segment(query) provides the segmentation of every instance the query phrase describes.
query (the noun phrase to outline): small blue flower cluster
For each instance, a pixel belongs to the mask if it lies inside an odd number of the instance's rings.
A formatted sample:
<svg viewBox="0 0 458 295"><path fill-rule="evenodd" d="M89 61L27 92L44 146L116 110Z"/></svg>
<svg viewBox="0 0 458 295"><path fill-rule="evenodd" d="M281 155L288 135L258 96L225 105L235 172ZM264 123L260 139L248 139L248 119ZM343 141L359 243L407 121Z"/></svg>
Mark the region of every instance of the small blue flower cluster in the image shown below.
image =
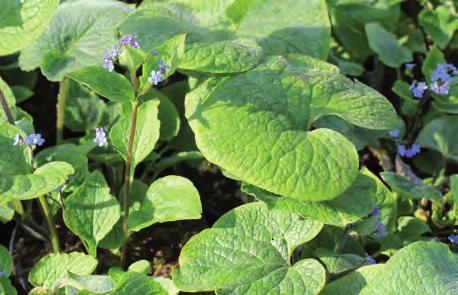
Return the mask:
<svg viewBox="0 0 458 295"><path fill-rule="evenodd" d="M432 92L443 95L448 95L450 90L450 86L452 82L452 76L458 76L458 69L452 64L448 63L446 64L438 64L435 70L432 72L431 77L432 82L429 87ZM409 88L415 98L422 98L425 91L429 88L425 82L421 82L413 81ZM405 64L406 69L412 69L416 64Z"/></svg>
<svg viewBox="0 0 458 295"><path fill-rule="evenodd" d="M412 158L418 154L420 153L421 149L419 145L418 144L414 144L409 148L408 148L403 144L398 144L397 147L397 152L400 156L408 158ZM388 132L389 136L396 139L397 140L399 139L400 131L399 129L395 129Z"/></svg>
<svg viewBox="0 0 458 295"><path fill-rule="evenodd" d="M42 138L41 134L37 134L33 133L26 137L25 139L21 137L22 136L18 133L15 138L13 145L17 146L18 145L23 145L34 146L32 145L41 146L45 141L46 140Z"/></svg>
<svg viewBox="0 0 458 295"><path fill-rule="evenodd" d="M153 70L148 78L148 82L154 85L157 85L164 80L162 76L162 75L170 66L165 65L164 61L161 59L159 59L158 62L159 66L159 70L157 71ZM155 54L158 54L154 52L152 52Z"/></svg>
<svg viewBox="0 0 458 295"><path fill-rule="evenodd" d="M124 51L125 46L129 46L133 48L139 48L139 45L136 40L137 36L129 34L127 34L120 38L120 39L112 48L112 50L108 51L104 56L102 60L103 62L103 67L109 71L111 73L114 69L114 62L117 56Z"/></svg>
<svg viewBox="0 0 458 295"><path fill-rule="evenodd" d="M105 132L103 128L96 128L96 137L92 140L100 147L102 147L107 144L106 132Z"/></svg>
<svg viewBox="0 0 458 295"><path fill-rule="evenodd" d="M452 244L457 245L458 245L458 235L454 234L450 234L452 235L449 235L448 239Z"/></svg>
<svg viewBox="0 0 458 295"><path fill-rule="evenodd" d="M377 238L380 237L385 236L387 235L386 228L385 224L381 221L378 221L376 225L376 230L375 235ZM381 214L377 204L376 204L371 214L371 216L377 217Z"/></svg>

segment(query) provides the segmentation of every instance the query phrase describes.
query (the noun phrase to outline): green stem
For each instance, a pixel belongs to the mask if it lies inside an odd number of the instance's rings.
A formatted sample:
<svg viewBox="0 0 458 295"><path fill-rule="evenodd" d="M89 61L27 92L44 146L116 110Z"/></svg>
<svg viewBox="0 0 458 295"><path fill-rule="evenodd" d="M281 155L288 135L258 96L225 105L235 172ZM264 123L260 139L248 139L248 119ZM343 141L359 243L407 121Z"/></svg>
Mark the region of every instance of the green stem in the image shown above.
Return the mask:
<svg viewBox="0 0 458 295"><path fill-rule="evenodd" d="M131 122L130 132L129 136L127 156L126 158L125 175L124 181L125 181L124 203L123 225L123 241L121 255L121 263L124 268L126 263L127 246L127 242L129 234L128 224L129 208L131 195L130 192L132 180L132 153L136 127L138 106L136 102L133 107Z"/></svg>
<svg viewBox="0 0 458 295"><path fill-rule="evenodd" d="M40 195L39 200L39 201L42 211L47 223L51 237L51 240L54 254L55 253L59 253L60 251L60 245L58 236L56 228L51 211L50 210L49 205L45 197Z"/></svg>
<svg viewBox="0 0 458 295"><path fill-rule="evenodd" d="M56 144L58 145L62 143L63 141L64 119L65 111L65 106L66 96L68 88L68 80L65 78L60 82L59 87L59 93L57 99L57 111L56 132Z"/></svg>
<svg viewBox="0 0 458 295"><path fill-rule="evenodd" d="M9 123L13 125L15 125L15 122L13 116L6 100L4 96L2 91L0 89L0 104L1 104L5 114L7 118Z"/></svg>

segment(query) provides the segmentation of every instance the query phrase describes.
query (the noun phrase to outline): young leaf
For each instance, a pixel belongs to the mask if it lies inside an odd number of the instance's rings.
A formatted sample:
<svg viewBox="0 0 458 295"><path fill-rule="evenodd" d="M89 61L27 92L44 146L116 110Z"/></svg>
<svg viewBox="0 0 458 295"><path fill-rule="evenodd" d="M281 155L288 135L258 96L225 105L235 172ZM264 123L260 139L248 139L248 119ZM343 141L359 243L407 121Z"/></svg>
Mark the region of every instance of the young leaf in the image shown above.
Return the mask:
<svg viewBox="0 0 458 295"><path fill-rule="evenodd" d="M317 294L325 284L325 270L316 260L310 259L302 260L290 266L290 255L297 246L314 238L322 228L322 223L314 221L301 219L298 215L276 211L269 211L263 203L251 203L232 210L221 217L211 228L203 231L189 240L182 250L179 260L180 268L174 273L173 278L175 285L181 290L190 292L203 291L212 291L235 294Z"/></svg>
<svg viewBox="0 0 458 295"><path fill-rule="evenodd" d="M151 263L149 261L145 260L139 260L132 264L128 267L128 271L141 273L147 275L152 271Z"/></svg>
<svg viewBox="0 0 458 295"><path fill-rule="evenodd" d="M458 287L456 276L458 272L458 255L451 252L445 244L433 242L416 242L398 251L368 283L361 291L360 295L405 294L455 294Z"/></svg>
<svg viewBox="0 0 458 295"><path fill-rule="evenodd" d="M376 23L369 23L365 25L365 31L369 41L369 45L374 52L376 52L380 60L386 65L390 67L396 68L407 62L412 61L412 52L408 49L400 45L395 35L385 30L380 24Z"/></svg>
<svg viewBox="0 0 458 295"><path fill-rule="evenodd" d="M180 176L166 176L155 181L149 188L139 210L132 212L129 216L128 222L130 230L138 231L155 223L189 219L200 219L202 210L198 191L189 180Z"/></svg>
<svg viewBox="0 0 458 295"><path fill-rule="evenodd" d="M171 75L175 72L183 55L186 36L186 33L181 33L169 39L156 49L158 54L150 53L148 58L143 65L142 74L139 79L140 84L138 92L143 95L151 86L151 84L148 79L152 71L156 71L160 70L159 61L163 61L164 65L168 66L161 75L162 79L165 79Z"/></svg>
<svg viewBox="0 0 458 295"><path fill-rule="evenodd" d="M458 117L448 116L444 116L431 121L420 131L417 139L417 143L424 147L432 149L438 151L445 157L454 161L458 161L458 140L456 136L458 129Z"/></svg>
<svg viewBox="0 0 458 295"><path fill-rule="evenodd" d="M144 159L153 150L156 143L159 138L160 123L158 119L158 108L159 100L150 100L140 105L138 109L135 136L133 144L132 157L132 167L134 167ZM121 117L118 121L112 128L109 134L112 143L124 159L127 159L128 143L131 126L131 121L132 115L128 114Z"/></svg>
<svg viewBox="0 0 458 295"><path fill-rule="evenodd" d="M6 248L2 245L0 245L0 273L1 273L0 277L4 276L8 278L11 274L13 270L13 259L8 249Z"/></svg>
<svg viewBox="0 0 458 295"><path fill-rule="evenodd" d="M90 275L95 269L98 263L96 259L90 256L77 252L68 253L50 254L45 256L38 261L32 269L28 278L32 285L47 288L51 288L56 281L61 278L65 278L69 277L69 273L80 275Z"/></svg>
<svg viewBox="0 0 458 295"><path fill-rule="evenodd" d="M444 5L438 5L434 10L425 8L420 13L418 17L420 24L433 40L441 49L445 48L453 36L454 32L458 29L458 19L454 13L452 13L452 8Z"/></svg>
<svg viewBox="0 0 458 295"><path fill-rule="evenodd" d="M63 184L64 184L68 176L74 173L73 167L67 163L63 162L52 162L42 166L35 170L33 174L23 175L4 176L0 178L0 206L12 200L24 200L36 198L51 192Z"/></svg>
<svg viewBox="0 0 458 295"><path fill-rule="evenodd" d="M418 184L396 173L392 172L382 172L380 174L383 180L390 186L392 190L399 193L403 197L414 199L420 199L425 198L436 202L441 203L443 198L441 192L434 188L427 186L422 183Z"/></svg>
<svg viewBox="0 0 458 295"><path fill-rule="evenodd" d="M379 264L375 265L370 265L362 267L349 274L342 277L327 284L323 290L320 294L325 295L339 295L343 294L350 295L359 295L362 289L384 268L384 264Z"/></svg>
<svg viewBox="0 0 458 295"><path fill-rule="evenodd" d="M314 253L326 266L328 271L332 274L339 274L343 272L355 269L363 265L365 261L363 257L353 254L338 254L325 248L318 248Z"/></svg>
<svg viewBox="0 0 458 295"><path fill-rule="evenodd" d="M118 102L135 101L135 95L131 84L127 78L115 72L110 72L101 66L92 66L90 67L86 67L68 74L70 78L75 80L88 87L96 93L113 101Z"/></svg>
<svg viewBox="0 0 458 295"><path fill-rule="evenodd" d="M128 271L120 274L115 278L112 278L117 282L115 287L110 294L113 295L129 295L133 294L152 295L169 295L167 291L154 278L137 272L132 272Z"/></svg>
<svg viewBox="0 0 458 295"><path fill-rule="evenodd" d="M121 209L116 199L110 193L110 189L107 185L103 176L98 170L96 170L88 176L82 185L75 190L65 201L65 209L63 213L65 223L69 229L83 240L88 248L88 253L96 258L97 247L98 243L108 234L117 222L121 214Z"/></svg>
<svg viewBox="0 0 458 295"><path fill-rule="evenodd" d="M22 1L12 0L2 0L0 12L0 38L2 41L0 45L0 56L10 54L20 50L28 45L41 34L48 24L59 5L59 0L53 0Z"/></svg>
<svg viewBox="0 0 458 295"><path fill-rule="evenodd" d="M90 66L102 64L102 57L115 44L115 31L118 24L131 10L126 4L117 1L101 0L79 0L65 2L60 5L50 24L40 37L27 48L22 51L19 61L21 69L29 71L41 66L42 73L51 81L60 81L66 73Z"/></svg>
<svg viewBox="0 0 458 295"><path fill-rule="evenodd" d="M207 160L220 166L240 179L277 194L288 196L304 201L319 201L335 198L347 189L357 176L358 170L358 162L355 148L349 141L337 132L324 128L307 131L318 117L332 114L340 116L352 124L371 129L391 129L396 123L397 117L391 104L379 93L359 82L354 82L339 74L337 68L324 62L305 56L295 56L288 59L279 56L271 58L254 70L229 78L207 80L186 96L186 113L189 123L195 134L197 146Z"/></svg>
<svg viewBox="0 0 458 295"><path fill-rule="evenodd" d="M281 196L281 197L247 184L242 184L242 190L247 193L266 203L270 209L283 211L298 214L302 217L320 221L324 223L343 227L362 218L367 215L373 210L374 206L375 183L370 177L360 173L353 184L343 193L337 197L331 200L318 202L306 202L291 197Z"/></svg>

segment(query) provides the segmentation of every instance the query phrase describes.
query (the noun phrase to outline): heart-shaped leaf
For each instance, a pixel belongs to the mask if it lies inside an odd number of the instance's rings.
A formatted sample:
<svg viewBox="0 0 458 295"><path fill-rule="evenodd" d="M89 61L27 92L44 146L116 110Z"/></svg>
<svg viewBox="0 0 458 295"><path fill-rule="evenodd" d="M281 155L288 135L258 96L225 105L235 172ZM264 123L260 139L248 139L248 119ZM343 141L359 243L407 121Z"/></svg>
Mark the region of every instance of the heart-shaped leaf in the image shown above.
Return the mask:
<svg viewBox="0 0 458 295"><path fill-rule="evenodd" d="M106 0L80 0L76 1L67 1L61 4L48 27L38 39L21 52L19 62L21 69L28 71L40 67L44 75L51 81L60 81L66 73L77 70L84 67L102 64L102 57L115 43L115 32L118 24L131 10L127 5L118 1Z"/></svg>
<svg viewBox="0 0 458 295"><path fill-rule="evenodd" d="M36 198L51 192L63 184L64 184L68 176L74 173L73 167L67 163L63 162L52 162L42 166L35 170L33 174L22 175L4 176L0 178L0 206L12 200L23 200Z"/></svg>
<svg viewBox="0 0 458 295"><path fill-rule="evenodd" d="M200 219L202 211L198 190L194 187L191 181L181 176L166 176L155 181L149 188L142 202L139 210L131 212L128 220L129 228L135 231L138 231L155 223L189 219Z"/></svg>
<svg viewBox="0 0 458 295"><path fill-rule="evenodd" d="M120 206L115 197L110 194L110 190L102 174L97 169L85 179L84 183L73 192L65 201L64 219L65 223L70 230L77 235L84 241L90 255L96 257L98 244L111 230L117 222L121 214Z"/></svg>
<svg viewBox="0 0 458 295"><path fill-rule="evenodd" d="M2 0L0 6L0 39L2 40L0 46L0 55L5 55L13 53L20 50L28 45L42 33L50 21L59 5L59 0L53 0L19 1L17 0Z"/></svg>
<svg viewBox="0 0 458 295"><path fill-rule="evenodd" d="M355 148L348 140L338 133L324 128L308 131L317 118L330 114L337 115L358 126L374 129L388 129L396 124L396 115L391 105L382 95L359 82L354 82L339 74L337 68L324 62L305 56L297 56L287 59L279 56L271 58L254 70L229 78L207 80L186 96L186 115L196 137L196 144L207 160L220 166L238 178L279 195L289 196L304 201L317 201L331 199L338 196L349 187L358 174L358 162Z"/></svg>
<svg viewBox="0 0 458 295"><path fill-rule="evenodd" d="M370 265L362 267L349 274L342 277L327 284L323 290L322 295L339 295L343 294L350 295L359 295L362 289L385 267L382 263L377 265Z"/></svg>
<svg viewBox="0 0 458 295"><path fill-rule="evenodd" d="M211 229L207 229L190 239L182 250L179 260L180 269L175 272L173 278L175 285L181 290L190 292L203 291L214 291L231 294L317 294L325 284L325 270L316 260L310 259L302 260L291 266L289 259L292 252L298 245L308 241L315 237L321 229L322 223L314 221L301 219L298 215L279 211L269 211L263 203L251 203L232 210L225 214L215 223Z"/></svg>

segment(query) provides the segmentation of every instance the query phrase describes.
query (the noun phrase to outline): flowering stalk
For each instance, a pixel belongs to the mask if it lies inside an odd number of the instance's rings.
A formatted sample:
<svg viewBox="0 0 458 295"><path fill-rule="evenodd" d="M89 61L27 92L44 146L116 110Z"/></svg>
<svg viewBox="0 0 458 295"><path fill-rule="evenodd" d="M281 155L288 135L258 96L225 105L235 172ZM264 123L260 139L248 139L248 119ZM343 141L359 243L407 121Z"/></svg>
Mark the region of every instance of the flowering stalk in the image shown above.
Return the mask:
<svg viewBox="0 0 458 295"><path fill-rule="evenodd" d="M125 184L123 216L123 240L121 254L121 264L124 268L126 265L127 243L129 233L128 224L129 208L131 196L131 192L132 174L132 153L136 127L137 121L138 104L136 101L133 106L131 122L130 131L128 142L128 146L125 169ZM132 84L134 88L135 95L137 96L138 86L138 80L133 72L131 76Z"/></svg>
<svg viewBox="0 0 458 295"><path fill-rule="evenodd" d="M58 145L62 143L63 139L64 120L65 110L65 104L68 87L68 81L65 77L60 83L59 88L59 93L57 99L57 111L56 132L56 144Z"/></svg>
<svg viewBox="0 0 458 295"><path fill-rule="evenodd" d="M52 246L54 254L55 253L59 253L60 251L60 245L58 236L56 228L51 211L50 210L49 205L45 197L41 195L38 199L44 216L46 220L50 233Z"/></svg>

